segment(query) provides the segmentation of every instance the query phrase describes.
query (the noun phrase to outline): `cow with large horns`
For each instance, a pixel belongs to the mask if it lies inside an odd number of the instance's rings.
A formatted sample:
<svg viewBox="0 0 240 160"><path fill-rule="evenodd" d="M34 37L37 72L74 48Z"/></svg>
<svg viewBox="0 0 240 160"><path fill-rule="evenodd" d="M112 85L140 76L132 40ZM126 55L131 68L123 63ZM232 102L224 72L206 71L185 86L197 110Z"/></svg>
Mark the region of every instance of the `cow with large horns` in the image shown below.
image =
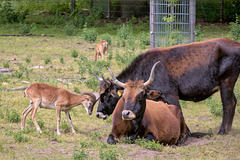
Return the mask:
<svg viewBox="0 0 240 160"><path fill-rule="evenodd" d="M220 90L223 109L223 117L221 126L218 134L227 134L231 129L235 112L236 102L237 102L233 91L235 84L239 76L240 68L240 43L226 38L220 38L199 42L195 42L188 44L178 45L167 48L157 48L151 49L135 58L128 67L123 70L116 78L122 82L126 82L128 79L133 80L136 78L146 81L149 73L153 64L158 61L162 61L156 68L155 79L153 83L149 85L147 89L153 89L158 91L161 93L161 97L169 104L173 104L180 107L179 99L197 102L206 99L219 90ZM100 95L100 99L97 111L97 117L102 118L107 118L113 111L120 97L117 93L123 88L113 83L112 80L105 79L98 77L100 81L100 87L99 91ZM182 116L182 125L184 120ZM183 130L183 124L180 129Z"/></svg>
<svg viewBox="0 0 240 160"><path fill-rule="evenodd" d="M147 140L151 140L157 141L164 144L175 144L179 143L184 142L185 138L185 129L181 134L180 131L181 112L180 108L174 105L169 105L161 101L156 102L148 99L154 99L159 96L159 92L154 90L146 90L147 86L153 82L154 78L154 69L158 62L152 67L151 73L149 79L145 82L142 80L135 79L137 80L133 81L130 80L125 83L118 81L115 77L110 69L111 76L115 84L124 88L122 96L118 102L116 107L113 113L113 121L112 130L107 141L110 145L116 143L116 139L129 136L131 141L134 141L138 136L146 138Z"/></svg>

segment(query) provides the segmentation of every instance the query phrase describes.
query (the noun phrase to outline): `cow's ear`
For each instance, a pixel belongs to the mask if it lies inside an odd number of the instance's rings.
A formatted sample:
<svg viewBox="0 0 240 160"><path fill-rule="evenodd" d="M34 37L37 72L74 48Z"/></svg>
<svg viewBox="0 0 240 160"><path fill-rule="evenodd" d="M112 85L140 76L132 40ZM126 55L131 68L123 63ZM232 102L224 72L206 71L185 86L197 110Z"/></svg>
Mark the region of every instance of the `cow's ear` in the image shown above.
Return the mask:
<svg viewBox="0 0 240 160"><path fill-rule="evenodd" d="M161 95L160 92L159 92L155 90L147 90L147 99L153 99L151 100L156 99Z"/></svg>

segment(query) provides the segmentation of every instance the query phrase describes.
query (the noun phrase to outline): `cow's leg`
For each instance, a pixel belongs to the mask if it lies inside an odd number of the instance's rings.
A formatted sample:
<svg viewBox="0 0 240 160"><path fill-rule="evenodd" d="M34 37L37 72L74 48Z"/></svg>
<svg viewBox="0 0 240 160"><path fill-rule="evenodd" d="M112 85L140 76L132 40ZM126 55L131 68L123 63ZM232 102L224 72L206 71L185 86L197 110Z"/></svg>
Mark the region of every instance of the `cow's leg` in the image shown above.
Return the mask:
<svg viewBox="0 0 240 160"><path fill-rule="evenodd" d="M133 144L135 141L135 140L137 137L139 133L140 128L143 117L139 117L139 118L132 120L132 125L133 123L134 129L132 131L129 135L130 140Z"/></svg>
<svg viewBox="0 0 240 160"><path fill-rule="evenodd" d="M220 86L221 96L223 108L223 118L221 126L218 134L227 134L231 129L235 112L236 105L237 101L233 91L234 86L236 81L238 77L238 74L234 74L237 76L230 78L232 79L228 78L222 81Z"/></svg>
<svg viewBox="0 0 240 160"><path fill-rule="evenodd" d="M109 134L109 136L107 140L107 143L110 144L116 144L116 141L113 135L111 134Z"/></svg>
<svg viewBox="0 0 240 160"><path fill-rule="evenodd" d="M152 133L148 133L145 138L145 140L150 141L152 141L156 139L154 135Z"/></svg>
<svg viewBox="0 0 240 160"><path fill-rule="evenodd" d="M180 125L181 123L180 129L181 129L180 133L182 133L179 135L185 135L188 137L189 136L191 136L191 133L188 127L185 122L184 117L182 112L181 111L181 115L180 119L181 119ZM168 104L172 104L177 106L182 110L180 105L178 96L174 95L164 95L164 99L166 100ZM180 137L180 140L185 137L185 136L184 137Z"/></svg>

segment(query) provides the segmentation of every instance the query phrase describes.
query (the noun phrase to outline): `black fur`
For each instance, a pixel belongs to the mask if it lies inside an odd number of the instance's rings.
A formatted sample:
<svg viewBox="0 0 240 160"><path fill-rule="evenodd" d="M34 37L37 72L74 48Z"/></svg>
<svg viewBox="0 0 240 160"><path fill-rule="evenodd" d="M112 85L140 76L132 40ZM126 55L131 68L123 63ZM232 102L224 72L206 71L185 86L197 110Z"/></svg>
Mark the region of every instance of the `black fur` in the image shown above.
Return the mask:
<svg viewBox="0 0 240 160"><path fill-rule="evenodd" d="M130 65L121 72L116 78L124 83L129 79L134 80L137 78L145 81L149 78L150 71L154 63L160 61L162 62L155 67L155 78L153 83L147 87L149 89L156 90L161 93L161 98L165 100L169 104L173 104L179 106L180 108L179 99L197 102L206 99L217 91L215 88L219 87L221 91L221 96L223 107L223 118L219 133L220 134L226 134L231 130L233 119L235 113L236 101L233 91L234 86L238 78L240 70L240 43L226 38L221 38L212 40L182 45L161 49L159 48L151 49L135 58ZM109 108L109 106L113 108L117 105L117 100L112 100L113 96L110 95L108 103L108 107L102 106L103 110ZM115 88L118 90L123 88L117 87L115 84Z"/></svg>

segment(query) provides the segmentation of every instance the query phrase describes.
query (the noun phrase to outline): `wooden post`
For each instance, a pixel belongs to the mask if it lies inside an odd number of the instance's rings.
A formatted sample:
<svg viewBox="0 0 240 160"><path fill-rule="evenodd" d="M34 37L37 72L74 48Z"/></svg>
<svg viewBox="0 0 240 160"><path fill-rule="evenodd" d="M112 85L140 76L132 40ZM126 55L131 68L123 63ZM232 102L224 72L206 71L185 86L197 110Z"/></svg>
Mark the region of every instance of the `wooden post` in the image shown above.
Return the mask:
<svg viewBox="0 0 240 160"><path fill-rule="evenodd" d="M196 0L190 0L190 12L189 10L190 14L189 16L190 16L189 20L190 18L190 30L191 38L191 42L194 42L195 40L195 24L196 16L195 18L196 14Z"/></svg>
<svg viewBox="0 0 240 160"><path fill-rule="evenodd" d="M107 17L109 20L110 16L110 6L111 0L108 0L108 8Z"/></svg>
<svg viewBox="0 0 240 160"><path fill-rule="evenodd" d="M150 0L150 48L155 48L155 29L154 25L155 21L155 0Z"/></svg>
<svg viewBox="0 0 240 160"><path fill-rule="evenodd" d="M75 9L75 0L71 0L71 11L72 13Z"/></svg>

